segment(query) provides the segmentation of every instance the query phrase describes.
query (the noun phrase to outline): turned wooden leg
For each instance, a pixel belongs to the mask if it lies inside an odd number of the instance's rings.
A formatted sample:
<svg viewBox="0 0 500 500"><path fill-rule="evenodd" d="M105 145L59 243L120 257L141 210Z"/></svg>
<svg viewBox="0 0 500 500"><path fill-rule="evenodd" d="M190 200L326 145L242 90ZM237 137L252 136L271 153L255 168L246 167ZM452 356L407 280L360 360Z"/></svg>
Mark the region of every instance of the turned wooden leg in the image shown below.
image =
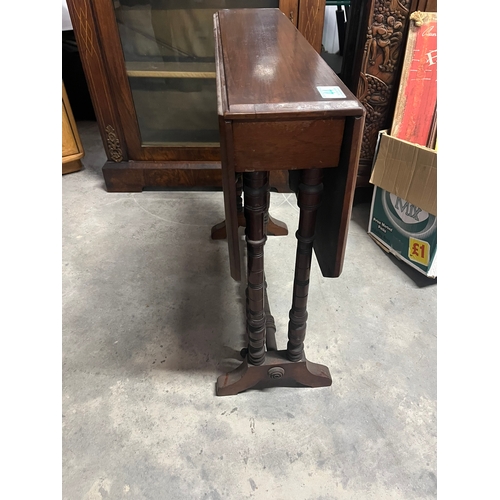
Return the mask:
<svg viewBox="0 0 500 500"><path fill-rule="evenodd" d="M237 216L237 222L239 227L246 227L246 221L244 213L242 198L243 176L241 173L236 173L236 194ZM265 215L265 219L267 226L267 234L273 236L284 236L288 235L288 230L285 223L276 219L269 215L269 211L267 210ZM213 226L211 230L211 238L215 240L221 239L225 239L227 236L225 220ZM268 199L267 206L269 207L270 194L268 189L267 195Z"/></svg>
<svg viewBox="0 0 500 500"><path fill-rule="evenodd" d="M267 287L267 283L264 272L264 298L265 320L266 336L265 334L266 342L266 351L278 351L276 340L276 329L275 320L271 312L268 298ZM269 215L270 197L269 189L267 195L267 209L264 216L264 234L268 235L268 229L272 219ZM288 232L285 225L286 235Z"/></svg>
<svg viewBox="0 0 500 500"><path fill-rule="evenodd" d="M265 324L265 345L266 351L274 351L278 350L277 346L276 337L276 326L274 317L271 312L267 292L267 283L268 282L264 281L264 302ZM241 349L240 354L242 358L246 357L248 353L248 347ZM249 305L248 298L248 288L246 291L246 316L248 316L248 309ZM265 275L264 278L265 281Z"/></svg>
<svg viewBox="0 0 500 500"><path fill-rule="evenodd" d="M287 355L291 361L300 361L303 356L307 317L307 302L312 254L316 220L317 210L321 201L321 196L323 189L322 179L323 175L322 169L311 169L301 171L301 182L299 186L298 203L300 210L299 226L296 235L298 241L297 246L296 261L292 305L289 316Z"/></svg>
<svg viewBox="0 0 500 500"><path fill-rule="evenodd" d="M276 329L275 320L271 312L267 292L267 283L265 280L264 287L264 306L265 312L266 346L266 351L277 351L276 333Z"/></svg>
<svg viewBox="0 0 500 500"><path fill-rule="evenodd" d="M289 339L287 350L277 350L274 319L271 315L267 298L263 262L265 237L265 225L263 215L264 205L261 191L267 181L259 177L259 173L245 174L245 211L247 219L248 271L247 304L247 331L249 339L248 349L242 349L242 355L245 359L238 368L217 378L216 388L217 396L235 395L248 389L283 386L292 387L325 387L333 384L328 367L311 362L305 358L303 343L305 335L307 315L306 310L316 211L320 202L322 188L321 181L321 170L315 169L303 172L299 195L300 219L297 234L298 244L294 288L288 335Z"/></svg>
<svg viewBox="0 0 500 500"><path fill-rule="evenodd" d="M247 264L247 323L248 345L248 362L253 365L260 365L264 362L265 354L265 339L266 327L265 323L264 276L264 247L266 239L264 218L267 208L268 172L253 172L244 174L244 211L246 220Z"/></svg>

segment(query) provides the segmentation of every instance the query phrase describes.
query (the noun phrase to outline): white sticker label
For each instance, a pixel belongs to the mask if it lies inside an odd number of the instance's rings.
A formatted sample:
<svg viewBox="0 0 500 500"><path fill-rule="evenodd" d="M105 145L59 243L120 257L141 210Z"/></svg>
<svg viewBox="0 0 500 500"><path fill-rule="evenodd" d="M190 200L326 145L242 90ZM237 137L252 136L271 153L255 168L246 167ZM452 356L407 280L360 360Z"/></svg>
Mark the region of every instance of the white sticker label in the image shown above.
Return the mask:
<svg viewBox="0 0 500 500"><path fill-rule="evenodd" d="M317 88L323 98L346 98L346 96L338 86L317 86Z"/></svg>

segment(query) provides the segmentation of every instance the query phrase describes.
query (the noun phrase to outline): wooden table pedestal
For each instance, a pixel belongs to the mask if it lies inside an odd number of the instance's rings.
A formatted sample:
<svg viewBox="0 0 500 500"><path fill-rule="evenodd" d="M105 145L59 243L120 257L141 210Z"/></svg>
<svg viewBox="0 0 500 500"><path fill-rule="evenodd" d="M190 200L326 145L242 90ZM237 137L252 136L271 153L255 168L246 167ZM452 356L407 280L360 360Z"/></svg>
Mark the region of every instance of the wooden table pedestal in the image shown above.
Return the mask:
<svg viewBox="0 0 500 500"><path fill-rule="evenodd" d="M302 170L298 198L300 213L299 226L296 236L298 241L297 248L292 304L288 329L288 342L286 350L277 350L275 335L276 327L268 304L264 271L264 248L267 237L265 215L268 210L268 182L269 172L263 171L244 174L244 188L247 254L246 323L248 342L248 348L242 353L245 357L243 363L235 370L219 377L217 381L217 395L234 395L250 388L298 385L313 387L329 386L332 382L329 370L326 366L310 362L306 359L304 350L307 316L307 301L316 217L323 189L321 169Z"/></svg>
<svg viewBox="0 0 500 500"><path fill-rule="evenodd" d="M234 9L220 11L214 15L214 33L216 49L216 74L225 216L231 276L238 282L241 278L238 226L242 226L240 192L244 194L243 208L247 250L246 329L248 347L242 351L243 361L237 369L218 378L215 391L219 396L234 395L248 389L275 386L322 387L331 385L332 381L328 367L307 361L304 351L307 317L307 304L312 253L314 249L323 277L338 277L341 273L354 192L365 111L359 102L283 14L278 9ZM269 176L275 170L289 170L290 189L297 194L300 212L293 291L288 327L288 342L285 350L278 350L275 335L276 327L267 298L264 264L264 249L269 229Z"/></svg>

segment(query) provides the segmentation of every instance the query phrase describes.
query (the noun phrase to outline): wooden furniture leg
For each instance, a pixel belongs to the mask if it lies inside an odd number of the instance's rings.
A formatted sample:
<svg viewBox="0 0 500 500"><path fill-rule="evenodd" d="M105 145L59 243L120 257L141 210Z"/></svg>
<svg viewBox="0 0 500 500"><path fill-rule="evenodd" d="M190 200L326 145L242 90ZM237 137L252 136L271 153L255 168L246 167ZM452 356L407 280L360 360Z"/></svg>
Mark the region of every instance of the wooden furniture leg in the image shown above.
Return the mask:
<svg viewBox="0 0 500 500"><path fill-rule="evenodd" d="M307 303L310 273L317 212L320 204L323 187L322 181L323 175L322 169L317 168L301 171L301 182L299 186L298 203L300 210L299 226L296 233L297 247L292 305L289 315L287 355L291 361L300 361L304 356L304 340L306 331L307 313Z"/></svg>
<svg viewBox="0 0 500 500"><path fill-rule="evenodd" d="M238 227L245 227L246 224L243 210L242 195L242 188L243 184L242 178L242 174L238 173L236 176L236 195L237 217L237 221ZM226 224L225 220L213 226L211 230L211 238L215 240L224 239L227 237Z"/></svg>
<svg viewBox="0 0 500 500"><path fill-rule="evenodd" d="M264 301L265 323L265 343L266 351L278 351L276 340L276 327L274 318L271 313L267 293L267 282L264 282ZM240 354L243 359L247 357L248 351L248 347L244 347L240 352ZM248 292L246 289L246 318L248 314Z"/></svg>
<svg viewBox="0 0 500 500"><path fill-rule="evenodd" d="M266 347L267 351L278 351L276 340L276 327L274 318L271 313L270 308L267 292L267 283L265 280L264 285L264 300L265 316L266 338Z"/></svg>
<svg viewBox="0 0 500 500"><path fill-rule="evenodd" d="M216 392L219 396L234 395L251 388L260 388L274 386L299 386L320 387L329 386L333 383L327 366L312 363L305 358L303 344L305 335L307 315L306 307L316 214L319 204L323 187L321 182L322 174L321 168L302 171L298 202L300 209L299 228L297 232L298 242L292 308L290 312L289 339L287 350L283 351L276 350L274 318L271 316L267 297L264 273L264 248L266 236L264 215L267 207L266 187L268 176L267 172L244 173L245 213L247 220L246 234L248 259L247 314L248 349L241 351L245 358L242 364L231 372L220 376L217 381Z"/></svg>
<svg viewBox="0 0 500 500"><path fill-rule="evenodd" d="M265 354L265 326L264 287L264 247L267 237L265 233L265 221L264 217L267 209L268 172L253 172L244 174L244 195L245 199L244 212L248 223L246 229L247 255L247 298L248 302L247 311L248 359L252 365L260 365L264 362Z"/></svg>
<svg viewBox="0 0 500 500"><path fill-rule="evenodd" d="M215 64L226 226L231 277L237 281L241 278L240 252L236 202L236 173L243 173L248 254L248 300L247 313L248 349L243 351L244 360L237 369L218 378L216 389L218 395L233 395L248 389L270 386L301 386L318 387L331 385L332 381L328 367L308 362L304 352L310 270L313 248L324 277L337 277L341 274L356 177L363 127L366 111L359 101L300 33L278 9L223 9L214 14ZM267 195L264 191L268 176L288 170L288 179L297 193L300 212L292 304L289 319L287 349L277 351L274 336L275 326L267 303L264 270L264 253ZM241 57L241 47L245 47L245 58ZM271 52L273 56L271 63L266 58ZM325 194L320 207L323 189Z"/></svg>
<svg viewBox="0 0 500 500"><path fill-rule="evenodd" d="M242 174L238 173L236 183L236 191L237 197L236 201L237 205L237 222L239 227L246 227L246 220L244 214L242 199L242 189L243 185ZM273 218L267 210L266 213L267 230L269 235L276 236L284 236L288 235L288 230L286 224L283 222ZM211 238L215 240L224 239L227 237L226 226L226 222L222 221L211 228ZM269 203L270 194L268 190L267 197L268 195L268 207Z"/></svg>
<svg viewBox="0 0 500 500"><path fill-rule="evenodd" d="M270 192L268 188L267 195L267 206L268 208L265 214L265 222L267 229L267 234L273 236L284 236L288 235L288 229L285 223L274 218L269 214L270 198Z"/></svg>

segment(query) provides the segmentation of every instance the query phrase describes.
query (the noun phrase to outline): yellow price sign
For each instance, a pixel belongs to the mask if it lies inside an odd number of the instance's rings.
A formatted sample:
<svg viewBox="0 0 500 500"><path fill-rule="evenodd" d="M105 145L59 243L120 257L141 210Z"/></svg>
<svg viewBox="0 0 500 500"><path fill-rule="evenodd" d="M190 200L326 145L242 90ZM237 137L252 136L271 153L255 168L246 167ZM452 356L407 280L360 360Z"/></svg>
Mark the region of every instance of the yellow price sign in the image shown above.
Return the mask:
<svg viewBox="0 0 500 500"><path fill-rule="evenodd" d="M409 244L408 255L410 260L417 262L423 265L428 266L429 264L430 246L427 242L417 239L409 237Z"/></svg>

